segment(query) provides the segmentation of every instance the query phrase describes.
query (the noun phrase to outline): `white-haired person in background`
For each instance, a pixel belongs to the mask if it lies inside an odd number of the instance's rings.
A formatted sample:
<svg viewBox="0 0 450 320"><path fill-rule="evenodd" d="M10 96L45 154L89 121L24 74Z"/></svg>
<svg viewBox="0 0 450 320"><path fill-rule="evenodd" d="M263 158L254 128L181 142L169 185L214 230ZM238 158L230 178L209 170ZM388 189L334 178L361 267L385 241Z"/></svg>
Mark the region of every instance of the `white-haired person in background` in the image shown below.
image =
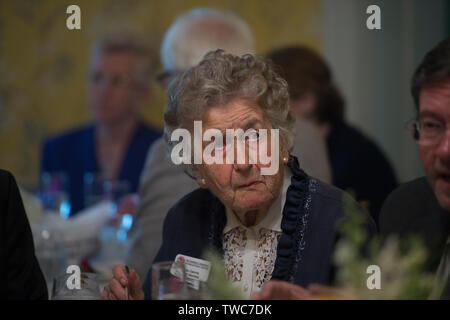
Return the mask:
<svg viewBox="0 0 450 320"><path fill-rule="evenodd" d="M167 31L162 42L160 54L164 72L157 78L166 89L173 78L200 62L207 52L218 49L222 49L232 54L241 55L254 52L255 41L252 32L247 23L232 13L206 8L198 8L189 11L178 17ZM162 228L165 217L170 208L185 195L199 187L196 181L186 174L181 167L174 165L168 155L166 142L161 138L154 143L149 152L145 167L142 173L139 193L140 201L131 235L133 242L126 262L143 278L147 272L162 243ZM296 124L297 134L294 143L294 153L299 159L302 166L308 174L328 183L331 179L330 168L324 140L313 126L302 121Z"/></svg>

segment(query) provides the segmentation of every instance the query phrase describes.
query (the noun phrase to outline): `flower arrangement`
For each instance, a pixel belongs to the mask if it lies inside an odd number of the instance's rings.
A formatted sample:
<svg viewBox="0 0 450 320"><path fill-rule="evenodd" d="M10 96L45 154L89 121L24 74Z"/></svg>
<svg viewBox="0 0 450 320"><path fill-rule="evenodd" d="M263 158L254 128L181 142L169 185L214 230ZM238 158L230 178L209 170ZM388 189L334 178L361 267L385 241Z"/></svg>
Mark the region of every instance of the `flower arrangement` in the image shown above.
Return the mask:
<svg viewBox="0 0 450 320"><path fill-rule="evenodd" d="M337 265L336 286L352 296L361 299L427 299L430 295L434 281L434 276L423 269L427 258L427 251L420 240L416 238L399 239L398 237L392 236L382 239L377 235L367 242L368 235L364 228L365 217L355 210L354 204L345 199L346 219L340 224L338 228L342 238L337 244L333 262Z"/></svg>
<svg viewBox="0 0 450 320"><path fill-rule="evenodd" d="M222 257L214 251L207 251L203 258L211 263L211 269L210 274L208 280L206 284L208 299L217 300L243 300L244 298L238 288L234 287L231 282L227 278L226 273Z"/></svg>

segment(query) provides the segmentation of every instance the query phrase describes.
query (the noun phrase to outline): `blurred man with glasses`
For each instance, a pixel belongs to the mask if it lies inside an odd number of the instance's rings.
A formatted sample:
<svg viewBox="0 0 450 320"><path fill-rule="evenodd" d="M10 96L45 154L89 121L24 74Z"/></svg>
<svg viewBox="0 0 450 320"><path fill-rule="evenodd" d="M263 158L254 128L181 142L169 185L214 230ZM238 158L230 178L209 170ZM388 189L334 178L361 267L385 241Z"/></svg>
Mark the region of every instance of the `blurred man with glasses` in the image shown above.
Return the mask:
<svg viewBox="0 0 450 320"><path fill-rule="evenodd" d="M386 200L380 214L380 230L383 235L395 234L401 237L412 236L421 237L428 250L427 269L436 273L436 283L432 297L437 298L450 299L450 286L449 282L450 266L450 102L450 38L439 44L427 54L413 76L411 89L417 111L416 120L411 126L413 137L417 140L421 160L426 176L407 183L395 190Z"/></svg>

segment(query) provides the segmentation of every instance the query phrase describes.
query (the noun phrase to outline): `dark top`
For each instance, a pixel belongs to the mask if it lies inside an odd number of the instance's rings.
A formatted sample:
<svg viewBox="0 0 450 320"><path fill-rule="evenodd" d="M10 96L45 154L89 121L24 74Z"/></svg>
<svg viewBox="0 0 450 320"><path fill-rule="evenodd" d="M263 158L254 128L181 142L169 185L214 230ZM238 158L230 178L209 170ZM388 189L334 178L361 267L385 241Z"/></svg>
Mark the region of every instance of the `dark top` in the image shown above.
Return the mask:
<svg viewBox="0 0 450 320"><path fill-rule="evenodd" d="M94 137L95 130L95 126L91 125L90 126L79 128L59 136L48 139L44 142L41 155L41 174L44 172L62 172L67 174L69 187L69 193L71 205L71 215L74 215L85 207L84 194L84 184L83 180L85 173L91 173L95 174L101 172L96 157ZM140 175L144 165L148 150L152 143L160 137L161 133L150 127L144 124L140 123L136 129L132 138L125 152L120 171L118 180L123 181L128 181L130 185L130 193L135 193L138 189Z"/></svg>
<svg viewBox="0 0 450 320"><path fill-rule="evenodd" d="M358 202L364 201L368 201L368 208L373 219L378 224L379 213L382 205L386 197L396 188L397 184L394 172L388 160L376 144L356 129L343 122L334 125L327 138L327 143L328 153L332 170L332 179L335 186L352 194Z"/></svg>
<svg viewBox="0 0 450 320"><path fill-rule="evenodd" d="M0 277L2 278L0 288L0 300L11 299L11 300L40 299L48 299L48 294L46 283L34 253L34 245L31 231L18 188L13 176L6 171L0 170Z"/></svg>
<svg viewBox="0 0 450 320"><path fill-rule="evenodd" d="M334 278L334 269L332 265L332 257L337 239L336 224L344 216L343 203L344 198L355 205L356 209L371 220L367 213L347 195L337 188L325 184L308 176L300 169L296 158L291 157L289 163L292 173L291 184L287 191L281 226L282 234L278 244L275 265L272 275L272 279L284 280L304 287L312 283L330 284ZM213 248L223 254L222 245L222 233L226 223L226 216L224 204L207 189L197 189L186 196L173 206L166 217L163 229L163 242L154 262L173 260L179 254L200 258L206 249ZM142 286L147 300L151 298L151 268ZM375 225L369 220L370 233L375 233Z"/></svg>
<svg viewBox="0 0 450 320"><path fill-rule="evenodd" d="M402 185L389 195L382 208L380 215L380 231L382 236L385 237L391 234L395 234L402 238L410 236L420 237L424 242L429 254L427 261L426 267L428 271L432 272L436 271L441 259L446 241L450 232L450 212L445 212L440 206L431 187L425 177L422 177Z"/></svg>

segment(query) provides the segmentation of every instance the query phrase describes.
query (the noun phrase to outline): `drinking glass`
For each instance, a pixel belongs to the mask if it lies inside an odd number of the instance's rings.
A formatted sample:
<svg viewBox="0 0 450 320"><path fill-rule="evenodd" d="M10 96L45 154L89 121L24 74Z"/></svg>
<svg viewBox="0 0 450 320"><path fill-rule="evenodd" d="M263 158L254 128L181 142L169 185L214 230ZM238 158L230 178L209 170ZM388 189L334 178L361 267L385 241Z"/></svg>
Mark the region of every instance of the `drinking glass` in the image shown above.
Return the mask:
<svg viewBox="0 0 450 320"><path fill-rule="evenodd" d="M131 227L133 222L133 213L122 213L120 216L117 211L118 206L125 197L129 194L131 188L129 181L113 181L104 179L101 174L85 173L84 178L84 188L85 206L87 207L92 206L102 201L109 202L109 219L108 224L109 228L108 233L113 233L118 242L125 242L127 238L127 233Z"/></svg>
<svg viewBox="0 0 450 320"><path fill-rule="evenodd" d="M67 281L72 274L64 274L59 276L54 279L52 292L51 299L54 300L100 300L101 298L99 285L96 274L92 273L80 273L80 289L70 289L67 284Z"/></svg>
<svg viewBox="0 0 450 320"><path fill-rule="evenodd" d="M91 173L89 172L84 174L83 178L84 186L84 202L85 208L96 204L102 201L106 201L117 202L121 198L129 193L131 187L128 181L115 180L111 180L105 179L102 174Z"/></svg>
<svg viewBox="0 0 450 320"><path fill-rule="evenodd" d="M37 258L46 281L48 290L50 295L53 278L65 271L67 263L67 254L65 249L62 245L62 234L57 230L49 228L46 224L32 225L33 238L35 246L35 254Z"/></svg>
<svg viewBox="0 0 450 320"><path fill-rule="evenodd" d="M57 213L62 217L67 219L70 215L71 207L69 199L69 183L67 174L63 172L44 172L41 177L39 190L38 197L42 202L43 208L46 212L53 212Z"/></svg>
<svg viewBox="0 0 450 320"><path fill-rule="evenodd" d="M96 205L100 202L107 202L108 218L107 223L103 226L98 236L100 249L95 256L91 259L91 263L96 264L107 264L112 267L116 264L124 264L131 242L128 236L128 233L133 223L133 216L131 213L119 214L117 208L122 199L129 194L131 187L129 181L114 181L105 179L101 174L91 173L84 173L84 187L85 207Z"/></svg>
<svg viewBox="0 0 450 320"><path fill-rule="evenodd" d="M183 262L164 261L166 262L159 262L152 265L152 300L184 300L188 299L188 292L186 284L184 280L185 278L185 267Z"/></svg>

